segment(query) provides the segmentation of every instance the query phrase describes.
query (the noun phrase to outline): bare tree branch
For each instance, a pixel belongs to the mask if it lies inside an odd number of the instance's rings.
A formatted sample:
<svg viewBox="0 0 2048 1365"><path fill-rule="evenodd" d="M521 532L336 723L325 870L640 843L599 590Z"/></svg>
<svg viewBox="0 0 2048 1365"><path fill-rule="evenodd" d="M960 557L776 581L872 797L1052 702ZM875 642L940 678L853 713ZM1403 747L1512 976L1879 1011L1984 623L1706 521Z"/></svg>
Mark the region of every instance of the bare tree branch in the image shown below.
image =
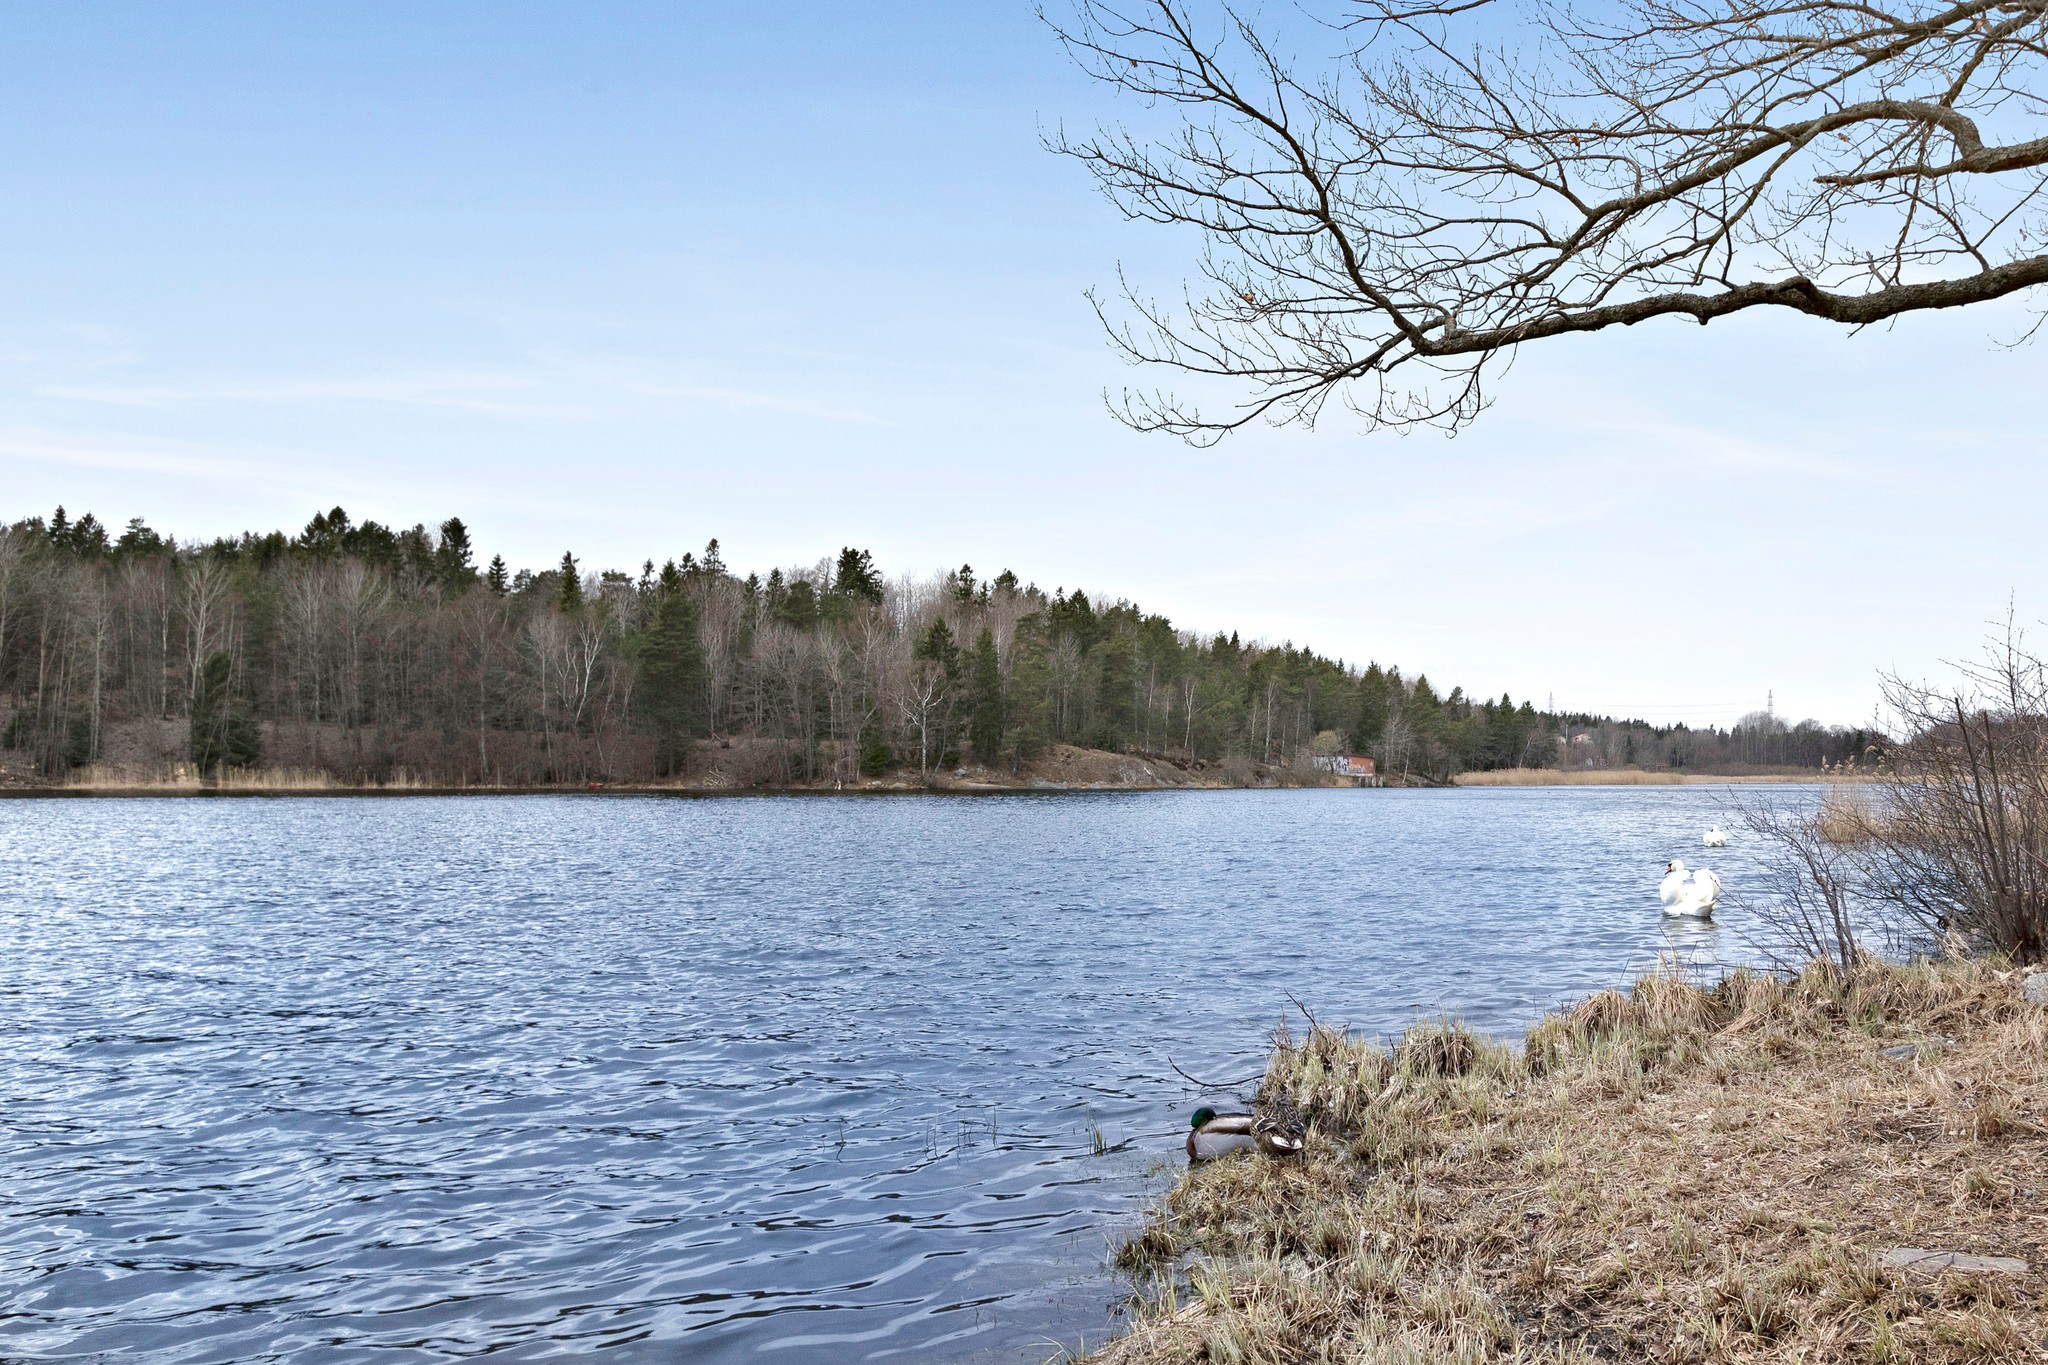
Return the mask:
<svg viewBox="0 0 2048 1365"><path fill-rule="evenodd" d="M1210 412L1166 392L1126 392L1117 410L1132 425L1206 443L1253 422L1314 424L1334 397L1376 425L1461 425L1481 410L1486 366L1526 342L1680 315L1704 323L1754 309L1779 309L1855 328L1917 312L1983 303L2048 283L2048 236L2040 213L2048 163L2048 0L1881 4L1842 0L1619 0L1595 19L1552 0L1332 3L1316 30L1335 45L1307 64L1281 57L1275 34L1225 4L1185 0L1079 0L1071 20L1051 22L1074 60L1109 86L1171 116L1164 131L1109 128L1047 142L1087 166L1109 199L1134 220L1196 228L1206 239L1198 286L1168 307L1121 282L1119 306L1095 302L1115 347L1131 362L1225 383L1243 395L1225 412ZM1473 39L1511 24L1519 42L1487 49Z"/></svg>

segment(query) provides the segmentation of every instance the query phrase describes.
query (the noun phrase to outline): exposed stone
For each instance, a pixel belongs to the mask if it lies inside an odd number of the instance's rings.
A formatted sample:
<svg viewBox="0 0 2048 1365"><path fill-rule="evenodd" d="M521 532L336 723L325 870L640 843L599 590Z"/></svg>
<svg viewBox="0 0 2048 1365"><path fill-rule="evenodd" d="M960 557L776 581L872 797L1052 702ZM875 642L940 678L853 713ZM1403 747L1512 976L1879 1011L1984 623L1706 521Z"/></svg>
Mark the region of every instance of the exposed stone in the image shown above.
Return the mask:
<svg viewBox="0 0 2048 1365"><path fill-rule="evenodd" d="M1934 1054L1952 1045L1952 1039L1937 1037L1885 1047L1880 1050L1880 1057L1891 1060L1909 1060L1925 1054Z"/></svg>
<svg viewBox="0 0 2048 1365"><path fill-rule="evenodd" d="M1983 1256L1957 1252L1901 1247L1886 1251L1879 1257L1879 1265L1883 1268L1935 1275L1951 1270L1967 1272L1991 1273L2017 1276L2027 1274L2027 1262L2016 1258L1997 1256Z"/></svg>
<svg viewBox="0 0 2048 1365"><path fill-rule="evenodd" d="M2031 1003L2048 1004L2048 972L2035 972L2025 978L2022 985L2022 992L2025 999Z"/></svg>

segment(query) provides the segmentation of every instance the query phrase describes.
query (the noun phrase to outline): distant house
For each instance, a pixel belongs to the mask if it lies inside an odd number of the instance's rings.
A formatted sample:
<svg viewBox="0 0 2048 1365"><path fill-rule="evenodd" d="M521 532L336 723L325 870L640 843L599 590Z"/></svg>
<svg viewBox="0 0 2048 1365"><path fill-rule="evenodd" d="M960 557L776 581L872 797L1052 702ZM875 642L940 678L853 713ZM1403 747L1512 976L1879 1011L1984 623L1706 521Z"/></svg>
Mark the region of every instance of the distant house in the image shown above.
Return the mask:
<svg viewBox="0 0 2048 1365"><path fill-rule="evenodd" d="M1334 773L1339 776L1360 780L1361 784L1376 782L1376 767L1372 757L1359 755L1316 756L1313 761L1317 770Z"/></svg>

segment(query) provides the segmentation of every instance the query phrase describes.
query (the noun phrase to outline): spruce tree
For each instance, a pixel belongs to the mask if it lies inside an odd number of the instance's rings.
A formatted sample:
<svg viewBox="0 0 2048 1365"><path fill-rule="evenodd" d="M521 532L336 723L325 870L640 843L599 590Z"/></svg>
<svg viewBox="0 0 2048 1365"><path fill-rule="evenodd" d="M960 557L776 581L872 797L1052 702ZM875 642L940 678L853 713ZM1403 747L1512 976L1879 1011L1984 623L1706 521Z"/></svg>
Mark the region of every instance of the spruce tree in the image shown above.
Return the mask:
<svg viewBox="0 0 2048 1365"><path fill-rule="evenodd" d="M883 595L883 582L869 551L845 547L839 553L831 591L838 595L861 598L873 602L880 602Z"/></svg>
<svg viewBox="0 0 2048 1365"><path fill-rule="evenodd" d="M914 647L913 657L920 660L930 660L940 665L948 681L957 681L960 671L959 652L953 634L944 619L935 617Z"/></svg>
<svg viewBox="0 0 2048 1365"><path fill-rule="evenodd" d="M433 551L433 566L436 577L444 584L459 589L466 588L476 582L478 577L473 560L473 549L466 526L459 517L452 517L440 524L438 540Z"/></svg>
<svg viewBox="0 0 2048 1365"><path fill-rule="evenodd" d="M504 596L508 589L509 583L507 566L502 555L494 555L486 573L485 580L491 591L498 596Z"/></svg>
<svg viewBox="0 0 2048 1365"><path fill-rule="evenodd" d="M1038 755L1051 740L1053 728L1053 693L1047 617L1043 612L1029 612L1018 621L1011 645L1011 671L1006 708L1007 724L1004 745L1018 763Z"/></svg>
<svg viewBox="0 0 2048 1365"><path fill-rule="evenodd" d="M1351 729L1351 742L1356 753L1374 754L1384 734L1389 715L1387 676L1377 663L1372 663L1362 676L1358 686L1356 711Z"/></svg>
<svg viewBox="0 0 2048 1365"><path fill-rule="evenodd" d="M935 617L913 648L913 660L933 664L939 675L939 688L928 731L927 755L938 766L947 766L958 762L958 747L953 718L956 703L960 695L961 656L954 636L943 618Z"/></svg>
<svg viewBox="0 0 2048 1365"><path fill-rule="evenodd" d="M782 620L798 630L809 631L816 626L818 619L818 600L811 583L805 579L799 578L788 584L779 608L778 613Z"/></svg>
<svg viewBox="0 0 2048 1365"><path fill-rule="evenodd" d="M1007 726L999 657L992 631L985 627L978 636L973 656L972 675L972 711L970 721L970 739L975 757L983 765L993 765L997 760Z"/></svg>
<svg viewBox="0 0 2048 1365"><path fill-rule="evenodd" d="M704 658L694 604L685 592L662 592L653 618L638 645L639 686L634 703L655 733L657 771L665 777L685 772L692 739L703 733Z"/></svg>
<svg viewBox="0 0 2048 1365"><path fill-rule="evenodd" d="M1089 658L1095 669L1096 689L1092 743L1099 748L1116 751L1125 747L1132 741L1136 712L1134 651L1130 637L1118 632L1105 639L1091 651Z"/></svg>
<svg viewBox="0 0 2048 1365"><path fill-rule="evenodd" d="M883 727L879 720L873 720L864 727L859 736L859 772L866 777L879 777L887 772L894 758Z"/></svg>
<svg viewBox="0 0 2048 1365"><path fill-rule="evenodd" d="M580 612L584 602L580 571L572 554L565 552L559 570L561 580L559 588L558 606L566 615Z"/></svg>
<svg viewBox="0 0 2048 1365"><path fill-rule="evenodd" d="M233 660L227 652L215 651L204 659L192 705L189 736L191 759L204 775L211 776L222 766L247 767L256 763L259 752L258 728L233 688Z"/></svg>
<svg viewBox="0 0 2048 1365"><path fill-rule="evenodd" d="M1426 738L1435 735L1442 726L1442 704L1426 676L1419 674L1402 709L1403 717L1418 736Z"/></svg>

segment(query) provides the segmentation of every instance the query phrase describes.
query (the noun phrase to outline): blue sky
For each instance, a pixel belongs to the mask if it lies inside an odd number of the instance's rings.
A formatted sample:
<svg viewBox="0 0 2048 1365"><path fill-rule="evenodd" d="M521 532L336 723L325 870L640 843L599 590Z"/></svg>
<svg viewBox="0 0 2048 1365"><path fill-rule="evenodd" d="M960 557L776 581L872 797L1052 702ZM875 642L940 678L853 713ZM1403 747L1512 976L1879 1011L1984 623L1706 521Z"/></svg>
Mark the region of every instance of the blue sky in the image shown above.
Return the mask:
<svg viewBox="0 0 2048 1365"><path fill-rule="evenodd" d="M1127 381L1080 294L1126 268L1166 287L1189 272L1195 242L1116 217L1077 168L1042 151L1041 130L1118 113L1066 61L1025 4L296 3L0 5L0 517L65 506L195 537L302 523L327 505L399 525L463 515L485 551L538 567L573 549L591 566L632 567L719 539L736 566L809 563L847 543L869 547L890 571L1009 567L1036 583L1128 596L1179 621L1393 662L1475 691L1666 719L1725 722L1775 693L1780 712L1851 723L1871 714L1878 669L1924 674L1973 647L2010 599L2030 622L2042 609L2048 350L2001 347L2029 324L2023 303L1854 336L1790 319L1657 325L1527 352L1495 389L1495 407L1461 437L1259 430L1204 452L1114 425L1099 395Z"/></svg>

